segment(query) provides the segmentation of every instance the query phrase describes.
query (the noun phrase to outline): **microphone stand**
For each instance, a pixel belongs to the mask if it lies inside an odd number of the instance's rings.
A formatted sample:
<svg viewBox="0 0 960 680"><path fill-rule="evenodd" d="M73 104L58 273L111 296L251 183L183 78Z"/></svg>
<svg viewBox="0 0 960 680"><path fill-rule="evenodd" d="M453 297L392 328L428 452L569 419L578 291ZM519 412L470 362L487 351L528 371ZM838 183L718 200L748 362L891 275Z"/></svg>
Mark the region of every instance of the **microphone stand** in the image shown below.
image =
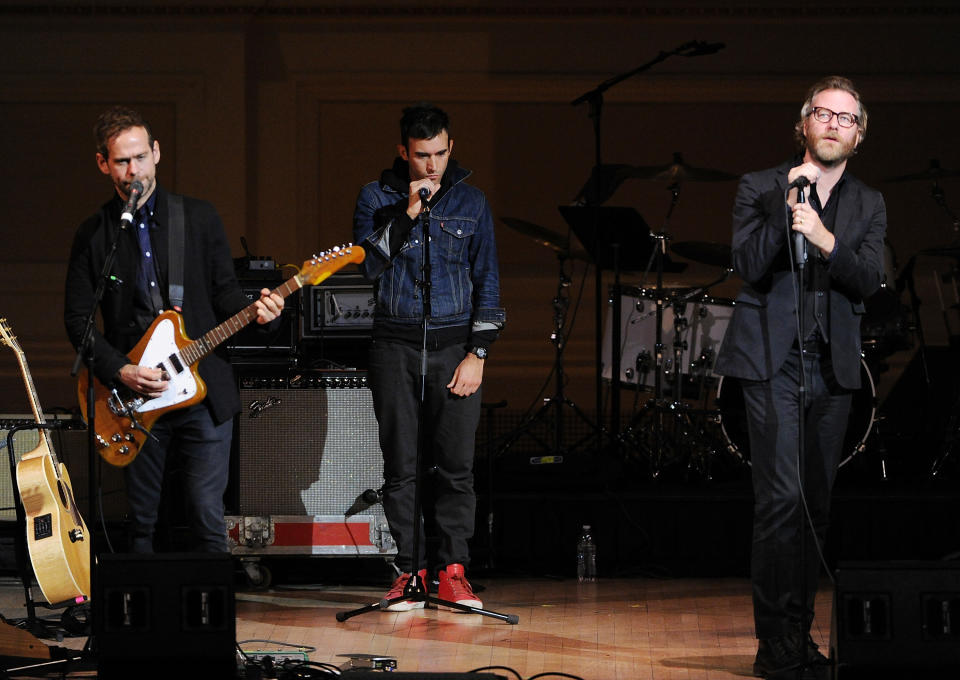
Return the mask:
<svg viewBox="0 0 960 680"><path fill-rule="evenodd" d="M481 614L513 624L520 622L518 615L500 613L430 596L426 585L420 577L420 547L422 519L422 500L421 496L422 464L426 443L426 391L428 367L428 331L431 314L431 270L429 220L430 208L427 198L421 193L422 210L419 217L422 231L421 269L423 278L418 282L423 301L422 338L420 353L420 389L418 405L418 438L414 487L412 564L411 575L401 595L392 599L385 598L376 603L350 611L336 613L336 621L342 622L356 615L381 609L385 610L396 601L413 601L445 606L465 612Z"/></svg>
<svg viewBox="0 0 960 680"><path fill-rule="evenodd" d="M803 234L795 231L794 260L797 268L798 290L797 302L798 326L798 344L800 351L800 356L797 395L797 469L799 494L796 507L799 536L798 571L800 583L799 597L801 605L800 643L801 647L800 665L796 672L798 677L809 664L806 634L812 621L812 613L807 608L808 589L807 582L807 551L805 503L803 491L805 480L805 414L807 389L804 341L804 329L806 293L804 272L806 268L807 254L807 240ZM805 203L804 184L797 186L797 203Z"/></svg>
<svg viewBox="0 0 960 680"><path fill-rule="evenodd" d="M589 106L588 116L593 122L595 161L594 176L599 184L602 173L601 135L603 93L617 84L647 70L673 56L699 56L713 53L724 47L722 43L708 44L702 41L689 41L670 51L662 51L653 59L629 71L612 77L602 82L596 87L571 101L571 105L576 106L587 101ZM619 319L621 294L617 270L618 264L615 259L615 277L611 342L612 376L610 435L611 443L617 442L620 428L620 387L619 383L620 357L619 352L620 336ZM595 324L596 406L597 422L602 424L603 402L602 353L603 337L603 295L602 268L595 262ZM599 206L598 197L606 195L602 188L596 185L592 201L588 193L585 197L587 202ZM599 236L599 209L594 214L594 236ZM611 244L615 253L619 244Z"/></svg>
<svg viewBox="0 0 960 680"><path fill-rule="evenodd" d="M87 386L87 411L86 415L88 459L88 512L90 517L87 541L89 550L91 591L96 590L98 583L98 567L96 547L96 527L99 523L106 535L106 527L100 512L99 504L94 501L100 497L100 457L98 451L96 425L96 406L94 368L95 364L94 337L96 313L103 298L116 255L121 230L119 226L115 231L109 251L105 258L83 334L71 371L70 375L76 378L81 368L81 364L85 364L88 375ZM88 613L89 636L83 652L91 658L95 658L96 650L95 625L96 607L91 607ZM115 278L111 285L122 285L123 281Z"/></svg>

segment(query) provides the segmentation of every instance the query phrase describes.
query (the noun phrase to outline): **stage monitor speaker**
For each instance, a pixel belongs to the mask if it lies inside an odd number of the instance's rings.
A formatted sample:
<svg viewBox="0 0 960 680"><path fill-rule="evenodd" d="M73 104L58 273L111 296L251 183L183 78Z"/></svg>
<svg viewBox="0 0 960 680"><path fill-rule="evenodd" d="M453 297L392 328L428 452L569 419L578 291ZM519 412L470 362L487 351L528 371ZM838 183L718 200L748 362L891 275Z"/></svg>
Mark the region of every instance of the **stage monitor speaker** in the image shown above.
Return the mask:
<svg viewBox="0 0 960 680"><path fill-rule="evenodd" d="M92 603L99 678L187 677L227 678L236 677L235 640L235 607L232 560L228 554L110 554L100 555Z"/></svg>
<svg viewBox="0 0 960 680"><path fill-rule="evenodd" d="M237 506L240 514L248 516L284 515L343 515L355 505L366 490L377 490L383 485L383 466L371 393L365 371L339 371L301 372L282 376L244 376L239 380L243 409L238 418ZM382 518L382 506L378 503L351 514L376 514Z"/></svg>
<svg viewBox="0 0 960 680"><path fill-rule="evenodd" d="M88 458L87 431L83 421L71 419L64 420L60 415L61 427L48 430L48 437L60 461L67 469L80 513L87 520L92 517L87 500ZM0 506L0 521L15 521L15 500L7 450L7 436L10 430L21 425L32 425L36 422L32 414L0 414ZM109 520L121 520L126 511L126 504L122 469L106 464L101 464L101 489L104 517ZM14 434L14 451L17 461L38 446L39 437L37 429L23 429ZM59 417L54 414L44 414L44 421L53 422Z"/></svg>
<svg viewBox="0 0 960 680"><path fill-rule="evenodd" d="M841 564L836 573L836 587L831 634L831 655L837 662L839 680L920 677L927 678L960 677L960 562L889 562Z"/></svg>

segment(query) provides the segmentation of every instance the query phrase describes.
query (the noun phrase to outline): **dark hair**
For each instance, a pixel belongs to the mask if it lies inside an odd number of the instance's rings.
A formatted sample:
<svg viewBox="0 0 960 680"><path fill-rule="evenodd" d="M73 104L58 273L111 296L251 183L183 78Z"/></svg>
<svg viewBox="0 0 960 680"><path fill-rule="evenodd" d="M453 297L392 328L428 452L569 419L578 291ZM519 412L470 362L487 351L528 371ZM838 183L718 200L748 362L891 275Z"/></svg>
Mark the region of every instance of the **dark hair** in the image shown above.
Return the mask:
<svg viewBox="0 0 960 680"><path fill-rule="evenodd" d="M96 143L96 151L108 160L108 147L109 141L122 132L134 127L142 127L146 130L148 137L148 143L152 150L154 139L152 131L148 123L137 111L123 106L114 106L100 114L94 126L93 130Z"/></svg>
<svg viewBox="0 0 960 680"><path fill-rule="evenodd" d="M812 100L818 94L826 90L841 90L847 92L855 98L859 108L857 114L857 124L860 135L860 144L865 139L868 119L867 111L861 100L860 95L852 81L846 77L834 75L823 78L812 85L808 91L806 98L800 112L800 116L794 128L794 137L801 152L805 149L806 141L803 131L803 122L813 109Z"/></svg>
<svg viewBox="0 0 960 680"><path fill-rule="evenodd" d="M450 129L448 115L441 109L427 102L420 102L411 106L404 108L400 123L401 144L407 148L409 139L432 139L445 130L449 133Z"/></svg>

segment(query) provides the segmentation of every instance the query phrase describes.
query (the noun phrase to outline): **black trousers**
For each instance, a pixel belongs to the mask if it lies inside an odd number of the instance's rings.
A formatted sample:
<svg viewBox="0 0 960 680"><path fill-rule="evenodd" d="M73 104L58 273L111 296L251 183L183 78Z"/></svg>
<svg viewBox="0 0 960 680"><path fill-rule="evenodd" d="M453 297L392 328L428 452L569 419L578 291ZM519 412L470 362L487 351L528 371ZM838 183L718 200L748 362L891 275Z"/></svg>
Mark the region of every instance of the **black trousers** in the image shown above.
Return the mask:
<svg viewBox="0 0 960 680"><path fill-rule="evenodd" d="M158 419L151 430L158 442L148 438L137 458L124 469L127 493L131 514L131 552L153 553L154 535L163 488L164 470L169 460L176 456L183 466L184 488L189 506L189 518L197 552L227 552L223 497L228 483L233 419L219 425L215 424L207 406L201 402L186 409L173 411Z"/></svg>
<svg viewBox="0 0 960 680"><path fill-rule="evenodd" d="M843 450L843 444L853 393L838 386L832 374L829 357L824 354L808 354L801 359L800 349L794 348L777 374L767 381L742 381L749 432L754 493L754 511L751 574L756 636L765 639L806 631L812 616L821 563L812 538L823 544L828 524L831 492ZM798 383L801 366L806 375L804 475L802 493L808 507L813 527L803 520L807 536L805 564L800 566L800 533L802 506L798 459ZM806 602L801 602L801 585L806 582Z"/></svg>
<svg viewBox="0 0 960 680"><path fill-rule="evenodd" d="M468 541L474 533L476 499L473 484L473 468L475 437L481 414L481 390L466 398L453 395L447 387L457 366L465 356L463 346L456 346L428 351L425 401L424 466L435 466L430 475L421 474L421 482L433 484L435 520L440 540L435 566L439 569L454 563L469 565ZM420 350L403 344L376 340L370 351L369 376L384 462L384 511L398 549L395 563L403 572L410 572L413 564L414 525L420 533L418 568L427 567L422 516L414 519L414 498L418 440L419 398L421 389Z"/></svg>

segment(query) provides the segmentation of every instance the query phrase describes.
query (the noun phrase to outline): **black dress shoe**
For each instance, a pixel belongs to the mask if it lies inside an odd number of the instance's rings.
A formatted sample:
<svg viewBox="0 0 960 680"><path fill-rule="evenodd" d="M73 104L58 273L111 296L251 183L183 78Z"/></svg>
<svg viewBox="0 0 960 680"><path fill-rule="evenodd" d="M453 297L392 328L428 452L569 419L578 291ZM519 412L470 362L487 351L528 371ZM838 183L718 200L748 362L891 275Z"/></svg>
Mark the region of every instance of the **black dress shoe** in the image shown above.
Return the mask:
<svg viewBox="0 0 960 680"><path fill-rule="evenodd" d="M818 665L829 666L830 662L828 658L824 654L819 651L819 646L813 640L812 636L808 633L806 634L807 654L807 662Z"/></svg>
<svg viewBox="0 0 960 680"><path fill-rule="evenodd" d="M819 650L817 646L808 635L801 636L796 634L760 640L758 650L753 667L754 675L771 680L825 680L829 675L829 661Z"/></svg>

